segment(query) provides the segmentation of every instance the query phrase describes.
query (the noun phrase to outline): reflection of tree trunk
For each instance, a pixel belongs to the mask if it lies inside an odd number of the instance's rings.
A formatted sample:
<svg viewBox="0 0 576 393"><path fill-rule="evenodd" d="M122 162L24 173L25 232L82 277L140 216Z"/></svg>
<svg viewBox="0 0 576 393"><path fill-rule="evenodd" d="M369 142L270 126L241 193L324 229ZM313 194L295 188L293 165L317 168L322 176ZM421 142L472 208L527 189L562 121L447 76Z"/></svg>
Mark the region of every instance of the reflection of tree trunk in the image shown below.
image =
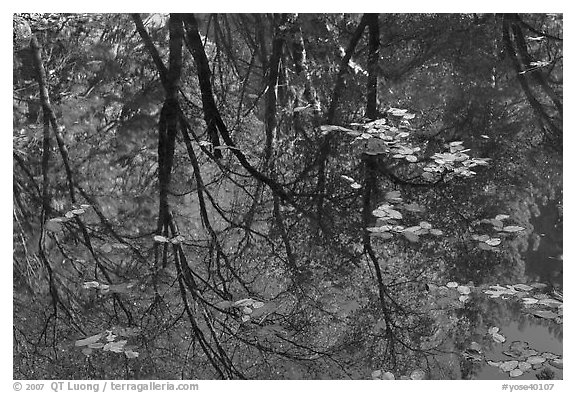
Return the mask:
<svg viewBox="0 0 576 393"><path fill-rule="evenodd" d="M369 19L368 14L364 14L349 43L344 56L341 61L339 71L332 95L332 99L327 116L327 123L332 124L335 120L336 111L344 84L344 77L348 71L348 64L363 33Z"/></svg>
<svg viewBox="0 0 576 393"><path fill-rule="evenodd" d="M278 84L280 64L284 41L282 30L287 17L284 15L280 17L275 15L274 17L275 21L274 36L272 43L272 51L271 56L268 62L269 65L268 74L265 117L266 137L264 156L267 165L271 157L273 149L273 145L276 137L277 127L276 111Z"/></svg>
<svg viewBox="0 0 576 393"><path fill-rule="evenodd" d="M349 43L344 56L341 61L339 71L332 95L332 100L327 115L326 120L327 124L333 124L335 120L336 111L338 104L344 85L344 77L348 70L348 64L364 31L368 21L368 14L364 14ZM326 185L326 163L330 150L331 133L325 136L319 151L319 162L317 186L316 215L320 224L322 219L322 215L324 196Z"/></svg>
<svg viewBox="0 0 576 393"><path fill-rule="evenodd" d="M187 14L183 17L187 28L187 42L190 47L197 69L197 74L201 92L205 122L207 126L207 132L214 149L214 156L218 159L223 156L219 148L220 146L219 133L224 126L214 99L211 83L211 73L209 64L198 29L198 25L194 14Z"/></svg>
<svg viewBox="0 0 576 393"><path fill-rule="evenodd" d="M378 14L367 14L369 35L368 51L369 49L368 58L368 70L367 93L366 117L373 120L377 118L377 96L378 74L379 48L379 44L380 40L379 33Z"/></svg>
<svg viewBox="0 0 576 393"><path fill-rule="evenodd" d="M505 14L503 17L503 41L507 52L512 62L518 80L524 92L526 97L538 120L543 131L547 134L552 134L552 138L557 142L562 140L561 118L562 114L562 105L544 79L542 75L533 77L552 101L559 113L560 119L560 125L558 125L553 115L549 114L542 103L539 101L529 83L525 70L530 67L530 59L523 36L517 24L517 16ZM515 41L513 42L511 35L512 33ZM518 51L514 48L515 43ZM532 72L540 72L536 70Z"/></svg>

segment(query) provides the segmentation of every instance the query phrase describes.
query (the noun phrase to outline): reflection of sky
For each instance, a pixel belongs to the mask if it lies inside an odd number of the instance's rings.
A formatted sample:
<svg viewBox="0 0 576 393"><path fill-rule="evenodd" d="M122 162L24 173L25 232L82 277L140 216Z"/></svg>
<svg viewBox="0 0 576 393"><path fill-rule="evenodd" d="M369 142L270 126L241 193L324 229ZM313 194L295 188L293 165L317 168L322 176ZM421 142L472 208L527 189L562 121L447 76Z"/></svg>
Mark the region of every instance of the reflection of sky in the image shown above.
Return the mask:
<svg viewBox="0 0 576 393"><path fill-rule="evenodd" d="M486 296L474 296L462 312L461 317L469 321L469 326L473 327L458 338L454 337L454 341L459 341L455 346L463 350L474 341L480 344L487 360L516 360L501 353L508 349L512 341L524 341L528 343L529 347L539 352L550 352L562 356L563 326L547 320L539 319L525 314L521 302L513 299L492 299ZM484 362L470 364L466 362L461 362L464 378L471 379L509 379L508 375L502 372L497 368L488 365ZM497 343L486 333L490 327L498 327L506 339L503 344ZM513 379L525 379L536 380L535 374L543 369L527 372L523 375ZM562 371L550 366L544 366L554 371L556 380L562 378ZM449 346L456 344L450 342Z"/></svg>
<svg viewBox="0 0 576 393"><path fill-rule="evenodd" d="M500 351L508 349L511 342L516 341L524 341L528 343L531 348L539 352L550 352L562 356L562 334L560 328L560 334L550 334L549 328L545 325L555 323L544 321L540 323L529 317L525 317L523 322L512 321L505 325L500 326L500 331L506 338L505 344L497 344L493 346L492 350L486 353L487 359L494 360L515 360L503 354ZM476 375L474 379L508 379L508 376L495 367L484 365ZM528 372L521 376L513 379L527 379L532 380L536 379L535 374L541 370ZM550 366L545 366L555 372L555 379L563 379L563 371Z"/></svg>

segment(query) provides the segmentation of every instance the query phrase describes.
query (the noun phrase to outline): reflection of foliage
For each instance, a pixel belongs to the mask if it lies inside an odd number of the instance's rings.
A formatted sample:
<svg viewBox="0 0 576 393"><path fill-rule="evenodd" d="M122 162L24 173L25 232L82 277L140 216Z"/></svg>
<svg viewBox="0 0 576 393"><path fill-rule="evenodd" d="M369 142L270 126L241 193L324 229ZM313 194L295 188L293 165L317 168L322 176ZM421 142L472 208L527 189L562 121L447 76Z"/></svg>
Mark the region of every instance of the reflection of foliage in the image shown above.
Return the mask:
<svg viewBox="0 0 576 393"><path fill-rule="evenodd" d="M541 125L531 121L535 106L524 101L525 87L512 77L515 69L501 59L502 16L489 15L279 15L241 14L179 15L22 14L15 17L13 149L14 174L14 375L24 378L369 378L372 371L398 378L459 378L474 375L476 363L461 358L475 327L484 327L483 348L496 343L485 332L506 319L525 317L520 311L531 307L541 319L561 310L551 297L513 302L487 298L482 291L495 282L526 282L521 255L533 234L532 213L561 186L560 158L542 145ZM506 28L523 30L536 71L551 70L545 81L561 92L561 48L553 37L562 29L560 17L528 15L507 22ZM558 118L540 80L536 99L556 125ZM88 358L73 350L60 337L77 337ZM132 344L118 329L139 329ZM550 324L551 333L560 335L562 324ZM534 30L551 33L536 42Z"/></svg>

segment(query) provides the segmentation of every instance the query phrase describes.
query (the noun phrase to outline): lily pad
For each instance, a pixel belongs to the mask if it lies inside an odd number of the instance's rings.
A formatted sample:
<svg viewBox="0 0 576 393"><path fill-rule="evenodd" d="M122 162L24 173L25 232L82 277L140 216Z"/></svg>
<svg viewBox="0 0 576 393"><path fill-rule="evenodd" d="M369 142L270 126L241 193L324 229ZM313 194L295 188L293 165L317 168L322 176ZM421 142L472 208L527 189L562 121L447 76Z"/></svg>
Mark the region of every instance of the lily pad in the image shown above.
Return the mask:
<svg viewBox="0 0 576 393"><path fill-rule="evenodd" d="M506 338L502 335L498 333L496 333L492 335L493 340L498 343L504 343L506 340Z"/></svg>
<svg viewBox="0 0 576 393"><path fill-rule="evenodd" d="M395 380L395 377L393 373L389 372L386 372L382 374L381 379L384 380Z"/></svg>
<svg viewBox="0 0 576 393"><path fill-rule="evenodd" d="M557 355L549 352L544 352L539 355L547 359L556 359L560 357L560 356Z"/></svg>
<svg viewBox="0 0 576 393"><path fill-rule="evenodd" d="M525 305L530 305L538 303L539 301L538 299L532 298L526 297L528 298L523 298L522 300Z"/></svg>
<svg viewBox="0 0 576 393"><path fill-rule="evenodd" d="M371 377L374 379L378 379L380 378L382 374L382 370L376 370L371 373Z"/></svg>
<svg viewBox="0 0 576 393"><path fill-rule="evenodd" d="M518 369L519 369L524 372L525 372L532 369L532 364L524 361L521 361L518 365Z"/></svg>
<svg viewBox="0 0 576 393"><path fill-rule="evenodd" d="M415 380L421 380L425 379L426 373L422 370L416 369L418 370L414 370L410 375L410 379Z"/></svg>
<svg viewBox="0 0 576 393"><path fill-rule="evenodd" d="M503 228L504 233L505 232L508 232L513 233L523 231L525 228L518 226L507 226Z"/></svg>
<svg viewBox="0 0 576 393"><path fill-rule="evenodd" d="M550 365L556 368L561 369L563 368L563 359L561 358L559 359L551 360L549 361Z"/></svg>
<svg viewBox="0 0 576 393"><path fill-rule="evenodd" d="M525 291L529 291L533 289L533 287L525 284L515 284L514 287L519 290Z"/></svg>
<svg viewBox="0 0 576 393"><path fill-rule="evenodd" d="M558 315L555 313L551 311L547 310L537 310L533 312L532 313L532 314L538 317L546 319L555 319Z"/></svg>
<svg viewBox="0 0 576 393"><path fill-rule="evenodd" d="M517 367L509 372L510 377L517 377L523 375L523 371Z"/></svg>
<svg viewBox="0 0 576 393"><path fill-rule="evenodd" d="M544 357L540 356L531 356L526 359L527 364L528 363L533 364L539 364L545 362L546 360Z"/></svg>
<svg viewBox="0 0 576 393"><path fill-rule="evenodd" d="M506 361L504 362L499 366L501 370L505 372L509 372L516 368L518 366L519 362L520 361L514 360L510 360L512 361Z"/></svg>
<svg viewBox="0 0 576 393"><path fill-rule="evenodd" d="M490 246L496 246L500 245L502 241L501 240L500 238L490 238L490 239L485 241L486 244Z"/></svg>
<svg viewBox="0 0 576 393"><path fill-rule="evenodd" d="M458 283L456 282L450 282L446 284L446 287L451 288L456 288L458 287Z"/></svg>
<svg viewBox="0 0 576 393"><path fill-rule="evenodd" d="M471 291L469 287L467 286L458 286L457 289L459 293L463 295L467 295L470 294Z"/></svg>

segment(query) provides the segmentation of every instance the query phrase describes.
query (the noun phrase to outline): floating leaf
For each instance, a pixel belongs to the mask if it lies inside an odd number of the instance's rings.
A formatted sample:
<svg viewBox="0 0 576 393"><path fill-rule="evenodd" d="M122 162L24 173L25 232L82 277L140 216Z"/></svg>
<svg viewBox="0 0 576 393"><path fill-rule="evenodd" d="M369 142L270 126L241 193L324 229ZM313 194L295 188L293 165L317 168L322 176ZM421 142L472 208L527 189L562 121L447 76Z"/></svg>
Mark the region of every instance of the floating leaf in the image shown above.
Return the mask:
<svg viewBox="0 0 576 393"><path fill-rule="evenodd" d="M519 361L518 369L519 369L524 372L531 370L532 366L533 365L527 362L521 361L520 363Z"/></svg>
<svg viewBox="0 0 576 393"><path fill-rule="evenodd" d="M251 314L253 312L252 308L248 307L243 307L242 310L243 313L246 314Z"/></svg>
<svg viewBox="0 0 576 393"><path fill-rule="evenodd" d="M386 372L382 374L381 379L384 380L395 380L395 377L393 373L389 372Z"/></svg>
<svg viewBox="0 0 576 393"><path fill-rule="evenodd" d="M105 244L101 246L101 250L106 253L110 253L112 250L112 246L109 244Z"/></svg>
<svg viewBox="0 0 576 393"><path fill-rule="evenodd" d="M178 244L182 243L185 239L185 237L181 235L179 235L175 237L171 239L170 238L170 243L174 244Z"/></svg>
<svg viewBox="0 0 576 393"><path fill-rule="evenodd" d="M470 350L475 351L479 353L482 353L482 348L480 344L476 342L472 341L474 342L471 342L468 348Z"/></svg>
<svg viewBox="0 0 576 393"><path fill-rule="evenodd" d="M385 199L386 199L393 202L402 200L400 191L390 191L385 194Z"/></svg>
<svg viewBox="0 0 576 393"><path fill-rule="evenodd" d="M376 370L371 373L371 377L374 379L378 379L380 378L382 374L382 370Z"/></svg>
<svg viewBox="0 0 576 393"><path fill-rule="evenodd" d="M523 298L522 301L523 301L525 305L529 305L538 303L538 300L533 298L527 297L525 298Z"/></svg>
<svg viewBox="0 0 576 393"><path fill-rule="evenodd" d="M103 348L104 351L109 351L117 353L120 353L124 351L124 346L126 345L127 341L128 340L121 340L119 341L115 341L107 343Z"/></svg>
<svg viewBox="0 0 576 393"><path fill-rule="evenodd" d="M234 305L236 307L244 307L252 305L255 301L254 300L250 298L245 298L247 299L242 299L235 302Z"/></svg>
<svg viewBox="0 0 576 393"><path fill-rule="evenodd" d="M71 213L75 215L80 215L85 213L85 210L83 209L73 209L75 210L71 210Z"/></svg>
<svg viewBox="0 0 576 393"><path fill-rule="evenodd" d="M65 215L66 218L70 219L74 217L74 214L70 211L68 212L66 212Z"/></svg>
<svg viewBox="0 0 576 393"><path fill-rule="evenodd" d="M463 295L467 295L470 294L471 291L469 287L467 286L458 286L457 289L459 293Z"/></svg>
<svg viewBox="0 0 576 393"><path fill-rule="evenodd" d="M517 377L523 375L523 371L521 369L517 368L512 370L509 373L510 377Z"/></svg>
<svg viewBox="0 0 576 393"><path fill-rule="evenodd" d="M359 184L360 183L355 182L351 184L350 187L354 189L359 189L363 187Z"/></svg>
<svg viewBox="0 0 576 393"><path fill-rule="evenodd" d="M510 217L508 216L510 215L500 214L496 216L495 219L501 221L506 219Z"/></svg>
<svg viewBox="0 0 576 393"><path fill-rule="evenodd" d="M80 340L78 340L75 342L75 346L84 346L95 343L96 342L102 338L103 334L104 333L100 333Z"/></svg>
<svg viewBox="0 0 576 393"><path fill-rule="evenodd" d="M91 205L87 204L81 204L80 206L82 209L86 209L91 207Z"/></svg>
<svg viewBox="0 0 576 393"><path fill-rule="evenodd" d="M547 360L544 357L540 356L531 356L526 359L526 361L527 363L532 364L538 364L543 363Z"/></svg>
<svg viewBox="0 0 576 393"><path fill-rule="evenodd" d="M557 317L558 315L555 313L551 311L547 310L535 310L537 311L533 311L532 314L538 317L546 319L553 319Z"/></svg>
<svg viewBox="0 0 576 393"><path fill-rule="evenodd" d="M418 161L417 157L413 155L407 155L406 157L405 155L405 159L409 162L412 162L413 163Z"/></svg>
<svg viewBox="0 0 576 393"><path fill-rule="evenodd" d="M498 333L496 333L492 335L493 340L498 343L504 343L506 340L506 338L502 335Z"/></svg>
<svg viewBox="0 0 576 393"><path fill-rule="evenodd" d="M513 288L524 291L529 291L533 289L533 287L525 284L516 284L512 286L515 287Z"/></svg>
<svg viewBox="0 0 576 393"><path fill-rule="evenodd" d="M403 233L402 231L403 236L411 242L418 242L419 240L419 236L416 234L412 232L408 231L404 231Z"/></svg>
<svg viewBox="0 0 576 393"><path fill-rule="evenodd" d="M464 303L465 302L469 299L469 296L467 295L462 295L459 297L459 301Z"/></svg>
<svg viewBox="0 0 576 393"><path fill-rule="evenodd" d="M427 229L431 229L432 227L433 226L429 223L425 221L423 221L419 223L419 226L422 228Z"/></svg>
<svg viewBox="0 0 576 393"><path fill-rule="evenodd" d="M84 282L83 284L83 288L88 289L94 288L98 288L100 285L100 283L95 281L92 281L88 282Z"/></svg>
<svg viewBox="0 0 576 393"><path fill-rule="evenodd" d="M486 244L490 246L499 246L497 245L501 244L501 239L497 238L490 238L490 239L485 241Z"/></svg>
<svg viewBox="0 0 576 393"><path fill-rule="evenodd" d="M448 282L446 285L446 287L451 288L456 288L460 285L456 282Z"/></svg>
<svg viewBox="0 0 576 393"><path fill-rule="evenodd" d="M89 356L93 351L93 349L87 347L82 349L82 353L87 356Z"/></svg>
<svg viewBox="0 0 576 393"><path fill-rule="evenodd" d="M425 373L423 370L417 369L413 371L412 372L410 375L410 379L413 380L421 380L425 379L426 374Z"/></svg>
<svg viewBox="0 0 576 393"><path fill-rule="evenodd" d="M518 226L507 226L502 229L504 232L508 232L513 233L523 231L525 228Z"/></svg>
<svg viewBox="0 0 576 393"><path fill-rule="evenodd" d="M129 350L124 352L126 356L126 357L130 359L135 358L139 356L139 352Z"/></svg>
<svg viewBox="0 0 576 393"><path fill-rule="evenodd" d="M432 181L436 178L435 177L432 173L428 172L423 172L421 176L426 180L431 181Z"/></svg>
<svg viewBox="0 0 576 393"><path fill-rule="evenodd" d="M551 360L549 361L550 365L556 368L561 369L563 368L563 359L561 358L559 359Z"/></svg>
<svg viewBox="0 0 576 393"><path fill-rule="evenodd" d="M564 304L562 302L555 299L549 298L547 299L542 299L538 300L538 303L541 304L545 305L549 307L558 307Z"/></svg>
<svg viewBox="0 0 576 393"><path fill-rule="evenodd" d="M241 318L242 322L248 322L246 321L250 320L250 316L248 315L243 315Z"/></svg>
<svg viewBox="0 0 576 393"><path fill-rule="evenodd" d="M170 241L166 238L166 237L158 235L155 235L153 238L155 242L166 243Z"/></svg>
<svg viewBox="0 0 576 393"><path fill-rule="evenodd" d="M256 309L260 308L264 306L264 303L262 302L256 301L258 302L253 303L252 306L255 310Z"/></svg>
<svg viewBox="0 0 576 393"><path fill-rule="evenodd" d="M518 366L519 362L520 361L514 360L510 360L512 361L506 361L504 362L499 366L501 370L505 372L509 372L516 368Z"/></svg>
<svg viewBox="0 0 576 393"><path fill-rule="evenodd" d="M488 359L487 364L494 367L499 367L500 369L500 366L505 362L501 361L495 361L489 360Z"/></svg>
<svg viewBox="0 0 576 393"><path fill-rule="evenodd" d="M327 133L333 131L353 132L355 132L352 130L344 127L333 125L322 125L321 127L320 125L320 130Z"/></svg>
<svg viewBox="0 0 576 393"><path fill-rule="evenodd" d="M402 219L403 217L401 213L395 210L391 209L390 209L386 211L391 218L398 219Z"/></svg>
<svg viewBox="0 0 576 393"><path fill-rule="evenodd" d="M430 234L437 236L439 236L443 234L442 230L438 229L430 229Z"/></svg>

